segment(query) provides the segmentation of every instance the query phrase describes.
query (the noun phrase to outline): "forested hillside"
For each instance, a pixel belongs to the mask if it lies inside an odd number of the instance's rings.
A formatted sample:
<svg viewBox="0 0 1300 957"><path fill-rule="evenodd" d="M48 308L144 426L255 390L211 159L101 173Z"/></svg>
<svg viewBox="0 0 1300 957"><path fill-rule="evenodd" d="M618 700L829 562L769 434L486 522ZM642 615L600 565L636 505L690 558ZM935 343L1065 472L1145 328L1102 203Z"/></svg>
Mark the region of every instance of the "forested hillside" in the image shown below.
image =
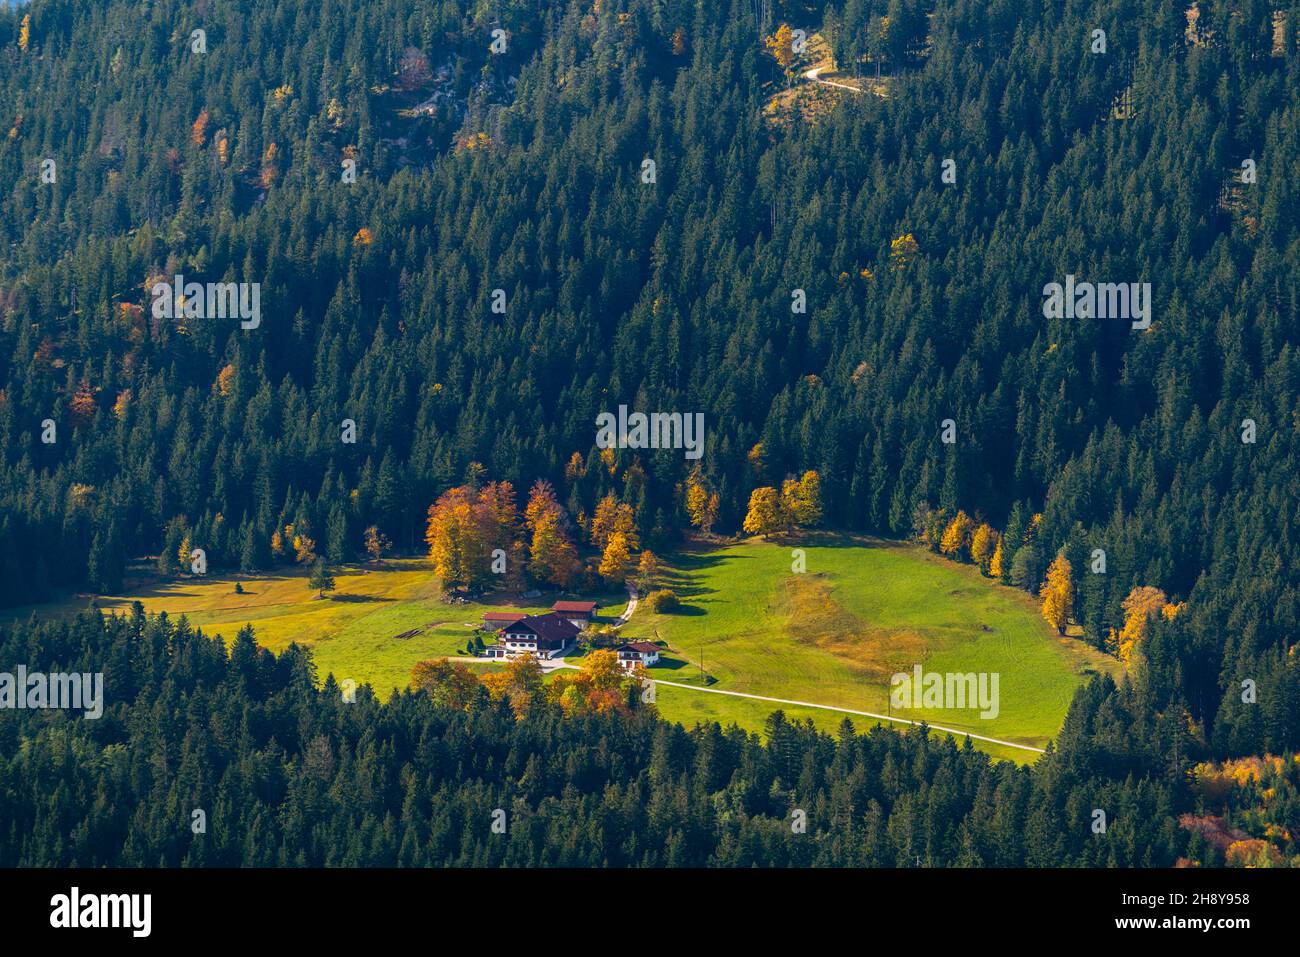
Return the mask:
<svg viewBox="0 0 1300 957"><path fill-rule="evenodd" d="M1059 744L1068 759L1150 795L1163 827L1189 805L1184 778L1195 761L1300 749L1300 542L1300 459L1300 4L1293 0L1152 0L830 0L826 2L255 0L243 4L37 0L0 18L0 603L28 602L65 588L118 589L127 559L201 544L214 567L256 572L274 563L273 537L287 525L311 528L332 562L356 556L372 524L401 548L417 548L429 504L468 475L553 484L570 512L590 515L610 491L632 508L647 541L671 543L689 526L688 475L718 493L717 530L740 530L751 490L815 469L827 524L901 538L964 512L1001 530L1003 576L1035 590L1057 553L1071 556L1078 587L1066 610L1098 648L1122 639L1135 589L1150 588L1180 611L1142 620L1140 652L1121 691L1098 681L1080 700ZM774 124L764 112L774 93L802 79L801 66L769 42L783 24L824 35L843 72L886 76L886 95L842 93L814 120ZM698 464L676 451L619 452L621 472L601 467L595 417L620 406L704 413L708 439ZM261 283L261 321L155 316L150 289L180 273L188 281ZM1152 284L1150 328L1111 318L1044 318L1044 286L1078 280ZM957 776L981 759L884 737L847 745L800 743L842 756L918 748ZM1032 772L1004 772L1066 812L1057 758ZM1119 861L1165 863L1181 851L1168 833ZM1106 573L1083 573L1096 548L1107 553Z"/></svg>
<svg viewBox="0 0 1300 957"><path fill-rule="evenodd" d="M19 713L0 710L0 862L7 866L945 866L1169 866L1184 849L1210 864L1224 859L1213 845L1176 827L1169 814L1187 792L1160 779L1112 780L1092 760L1051 755L1032 773L944 739L875 729L863 735L846 722L835 739L773 715L765 744L734 727L685 729L659 720L633 690L622 707L562 715L558 706L537 702L517 711L479 688L459 707L408 691L381 705L365 690L347 705L332 680L316 689L309 660L297 648L273 657L243 631L230 647L173 622L137 615L107 619L91 614L70 622L0 633L0 653L49 670L80 661L102 661L114 700L98 721L60 714L33 726ZM1117 727L1113 741L1133 767L1156 757L1147 739ZM1067 737L1096 718L1100 685L1067 721ZM1282 808L1297 801L1294 773L1276 782ZM1111 823L1104 838L1092 833L1092 808L1105 807ZM807 830L792 829L795 810L806 813ZM492 829L496 810L505 811L503 834ZM192 826L194 810L204 811L202 834ZM1122 707L1107 717L1129 723Z"/></svg>

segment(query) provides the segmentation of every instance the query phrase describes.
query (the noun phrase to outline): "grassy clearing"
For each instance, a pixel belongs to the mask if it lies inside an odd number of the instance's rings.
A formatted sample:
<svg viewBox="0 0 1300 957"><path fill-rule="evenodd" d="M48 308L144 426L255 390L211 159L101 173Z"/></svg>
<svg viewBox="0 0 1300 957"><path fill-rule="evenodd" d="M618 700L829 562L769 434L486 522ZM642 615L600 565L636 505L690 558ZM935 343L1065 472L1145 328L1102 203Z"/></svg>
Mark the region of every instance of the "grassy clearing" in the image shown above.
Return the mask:
<svg viewBox="0 0 1300 957"><path fill-rule="evenodd" d="M852 96L857 94L811 81L806 76L807 70L816 69L818 73L853 86L852 82L838 77L830 48L820 32L814 32L808 39L807 48L803 54L795 58L788 83L773 81L767 84L767 100L763 108L764 117L773 127L786 128L797 122L801 124L816 123L834 109L842 96Z"/></svg>
<svg viewBox="0 0 1300 957"><path fill-rule="evenodd" d="M672 615L652 614L644 601L623 633L627 638L651 638L667 645L654 677L679 683L884 713L1041 748L1057 732L1075 688L1091 673L1117 670L1116 663L1076 640L1052 635L1030 595L986 581L973 567L953 564L912 545L827 535L796 544L805 551L806 571L793 572L791 547L753 540L725 547L687 550L665 558L664 583L679 593L685 607ZM249 623L263 646L280 651L292 641L312 648L319 672L371 684L381 696L408 684L411 668L420 659L463 654L483 613L494 608L544 612L558 596L549 592L530 601L507 595L488 604L446 605L425 560L388 560L381 569L350 565L336 571L337 591L319 601L298 569L255 578L191 579L133 587L130 594L97 599L104 610L125 612L136 599L150 612L165 611L228 639ZM982 720L974 710L893 709L888 701L889 676L920 663L927 672L998 672L1000 714ZM818 727L834 732L844 714L661 686L657 702L664 717L687 725L716 720L760 732L768 715L779 707L793 720L811 719ZM56 603L11 610L6 618L76 613L89 603L83 596ZM624 594L597 595L599 616L610 621L623 611ZM979 742L981 750L1016 761L1032 759L1033 753ZM865 716L851 716L860 731L873 722Z"/></svg>
<svg viewBox="0 0 1300 957"><path fill-rule="evenodd" d="M1115 662L1077 641L1052 635L1028 594L988 583L974 567L952 564L914 546L825 536L816 543L799 543L806 553L806 572L793 573L791 548L754 541L717 550L680 554L666 574L667 582L682 598L686 607L671 616L638 612L628 631L665 642L679 667L654 670L669 681L698 682L701 656L713 687L889 714L1039 747L1058 731L1075 688L1092 673L1116 668ZM982 720L974 710L890 708L889 676L910 670L920 663L926 672L999 673L1000 711L996 718ZM734 707L711 701L698 709Z"/></svg>
<svg viewBox="0 0 1300 957"><path fill-rule="evenodd" d="M252 624L259 644L277 652L294 642L311 648L321 679L327 674L371 684L381 696L408 684L414 663L428 658L463 654L484 611L512 609L543 613L559 596L549 592L530 600L505 595L489 604L445 605L427 562L414 558L387 561L381 569L349 565L335 571L336 591L320 601L308 586L306 571L290 570L263 577L190 579L133 589L129 595L98 598L97 603L105 611L125 611L138 599L149 613L165 611L174 618L184 614L192 624L231 640L243 625ZM6 617L71 614L85 609L89 599L81 597L60 602L12 610ZM624 593L597 596L597 615L614 619L627 603ZM394 636L419 628L422 633L402 640ZM246 593L233 592L237 580Z"/></svg>

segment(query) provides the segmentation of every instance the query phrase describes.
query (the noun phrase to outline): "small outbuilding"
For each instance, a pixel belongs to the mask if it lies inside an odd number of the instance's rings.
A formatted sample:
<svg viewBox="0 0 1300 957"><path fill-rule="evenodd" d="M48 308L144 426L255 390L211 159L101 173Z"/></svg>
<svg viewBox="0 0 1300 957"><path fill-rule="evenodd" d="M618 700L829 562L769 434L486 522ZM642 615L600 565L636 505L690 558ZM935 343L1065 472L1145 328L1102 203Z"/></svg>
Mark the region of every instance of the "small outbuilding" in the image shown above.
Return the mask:
<svg viewBox="0 0 1300 957"><path fill-rule="evenodd" d="M595 617L596 601L556 601L552 607L552 611L568 620L580 629L586 628Z"/></svg>

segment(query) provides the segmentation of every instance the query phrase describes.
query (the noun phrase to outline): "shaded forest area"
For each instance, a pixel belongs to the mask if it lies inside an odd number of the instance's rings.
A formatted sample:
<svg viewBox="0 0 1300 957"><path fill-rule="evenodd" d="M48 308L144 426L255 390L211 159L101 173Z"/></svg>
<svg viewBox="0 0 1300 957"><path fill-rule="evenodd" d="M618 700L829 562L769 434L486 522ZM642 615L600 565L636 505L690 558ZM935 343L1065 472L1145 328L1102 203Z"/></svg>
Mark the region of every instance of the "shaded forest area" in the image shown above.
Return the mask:
<svg viewBox="0 0 1300 957"><path fill-rule="evenodd" d="M1168 866L1185 853L1211 864L1225 860L1215 843L1174 823L1174 808L1193 800L1189 786L1163 771L1149 776L1139 769L1161 766L1163 738L1113 701L1114 685L1097 683L1074 704L1061 739L1070 743L1102 720L1111 728L1090 747L1045 756L1031 772L939 737L876 728L859 734L847 720L833 737L773 714L765 738L715 724L690 730L660 720L633 688L622 706L568 714L539 695L524 709L479 687L462 703L405 690L381 705L365 687L349 705L331 677L318 689L309 655L295 646L276 657L243 630L229 647L174 621L137 614L0 629L0 654L52 671L75 662L103 662L108 700L102 719L0 710L0 862L13 866L1011 866ZM1280 775L1273 809L1295 809L1297 773ZM1093 808L1107 811L1107 833L1093 833ZM806 831L791 827L796 809L806 813ZM202 833L196 833L194 810L204 811Z"/></svg>

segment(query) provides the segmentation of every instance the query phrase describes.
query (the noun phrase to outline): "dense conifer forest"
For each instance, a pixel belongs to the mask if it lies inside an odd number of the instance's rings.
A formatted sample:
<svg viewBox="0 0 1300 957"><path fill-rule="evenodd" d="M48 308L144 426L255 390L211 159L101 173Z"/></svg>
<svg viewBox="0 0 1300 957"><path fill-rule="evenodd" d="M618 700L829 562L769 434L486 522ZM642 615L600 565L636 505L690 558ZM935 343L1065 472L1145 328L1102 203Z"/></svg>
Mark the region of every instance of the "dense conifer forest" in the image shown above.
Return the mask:
<svg viewBox="0 0 1300 957"><path fill-rule="evenodd" d="M571 719L540 703L521 719L488 697L454 708L414 691L345 709L299 650L274 658L243 633L229 649L174 622L137 616L0 627L2 659L83 668L102 661L118 691L102 721L0 715L0 861L30 864L1162 864L1224 861L1209 815L1263 835L1281 860L1300 821L1294 761L1269 762L1300 750L1300 458L1300 2L1276 0L1140 0L441 0L251 0L247 3L36 0L0 17L0 606L121 586L128 561L201 542L214 569L268 570L278 529L310 527L331 563L355 559L372 525L401 549L418 550L429 505L470 476L553 485L570 513L591 513L609 492L632 508L645 541L670 550L692 524L684 492L694 467L679 451L626 452L617 481L600 464L594 420L617 405L705 413L708 439L694 479L718 492L717 530L740 531L751 491L815 469L827 526L940 543L927 527L963 512L1002 530L1004 578L1035 591L1058 553L1080 570L1102 548L1108 571L1080 576L1069 612L1099 649L1120 640L1134 589L1158 589L1179 612L1153 618L1128 676L1081 689L1053 752L1027 770L918 734L843 732L837 739L775 719L764 742L731 728L680 729L637 707ZM783 24L822 34L845 74L882 75L886 94L840 95L814 118L773 121L771 100L801 78L768 44ZM1152 284L1150 329L1113 319L1044 317L1043 288L1066 279ZM174 278L260 283L261 322L155 313L151 289ZM1253 759L1260 795L1230 809L1206 801L1205 774L1235 774ZM222 821L198 841L182 824L199 793ZM528 823L497 844L478 820L499 806ZM1110 840L1092 842L1088 815L1112 807ZM789 837L793 807L808 810L810 842Z"/></svg>
<svg viewBox="0 0 1300 957"><path fill-rule="evenodd" d="M1212 863L1215 849L1175 825L1171 815L1184 794L1169 769L1147 776L1175 728L1135 728L1131 697L1098 685L1077 701L1061 739L1072 743L1103 717L1108 725L1091 747L1048 756L1031 772L943 739L876 729L858 734L847 721L835 738L772 715L765 738L716 725L690 730L659 720L631 694L628 708L574 717L540 702L521 715L481 690L460 709L411 691L380 704L365 690L346 705L332 679L316 689L310 659L294 649L276 658L242 632L226 654L222 642L158 617L86 615L73 622L18 629L4 637L0 652L46 667L78 660L102 661L116 700L97 721L62 715L34 727L15 712L0 712L0 861L10 865L259 866L632 866L1008 866L1168 866L1190 846ZM1113 812L1106 840L1096 840L1089 817L1099 801ZM207 831L197 836L189 825L194 808L206 810ZM497 808L507 814L508 838L490 828ZM1283 786L1292 810L1299 799L1293 774ZM794 810L807 814L806 832L790 828Z"/></svg>

